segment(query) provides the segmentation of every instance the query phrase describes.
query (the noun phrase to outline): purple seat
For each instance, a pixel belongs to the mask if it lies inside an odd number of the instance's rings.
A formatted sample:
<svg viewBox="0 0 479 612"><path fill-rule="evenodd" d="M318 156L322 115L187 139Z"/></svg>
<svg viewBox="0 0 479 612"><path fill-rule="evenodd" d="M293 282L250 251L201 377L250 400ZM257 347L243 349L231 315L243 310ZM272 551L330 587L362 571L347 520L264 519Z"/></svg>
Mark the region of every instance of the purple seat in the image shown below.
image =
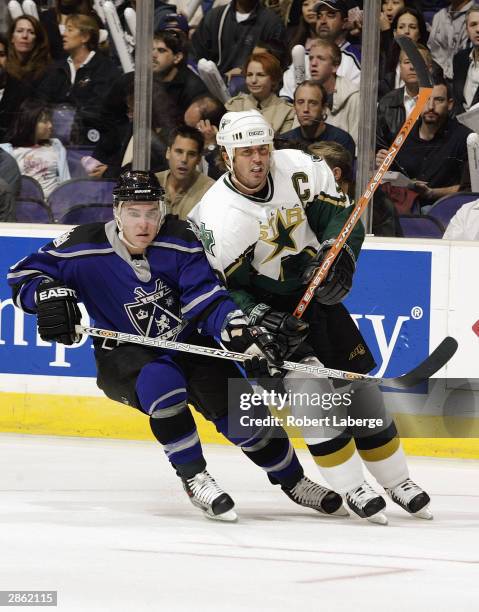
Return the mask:
<svg viewBox="0 0 479 612"><path fill-rule="evenodd" d="M34 199L44 203L44 195L43 190L40 184L36 180L31 177L22 174L21 179L21 183L19 197L21 199Z"/></svg>
<svg viewBox="0 0 479 612"><path fill-rule="evenodd" d="M67 153L67 160L70 173L72 179L79 178L88 178L87 172L86 172L81 163L82 156L92 156L93 148L89 147L75 146L69 145L71 146L66 147Z"/></svg>
<svg viewBox="0 0 479 612"><path fill-rule="evenodd" d="M105 204L92 204L88 205L84 205L76 206L67 211L60 221L60 223L70 225L78 225L98 221L102 221L106 222L113 219L113 209L112 204L107 205Z"/></svg>
<svg viewBox="0 0 479 612"><path fill-rule="evenodd" d="M442 238L444 232L444 228L438 220L428 215L400 215L399 218L400 224L404 237L421 238Z"/></svg>
<svg viewBox="0 0 479 612"><path fill-rule="evenodd" d="M436 219L446 228L451 219L464 204L470 202L479 198L479 193L475 192L462 192L440 198L428 211L427 215Z"/></svg>
<svg viewBox="0 0 479 612"><path fill-rule="evenodd" d="M52 216L49 208L44 202L36 199L20 198L16 200L15 211L16 221L26 223L42 223L47 224L52 222Z"/></svg>
<svg viewBox="0 0 479 612"><path fill-rule="evenodd" d="M79 178L67 181L55 188L48 198L48 203L52 211L54 222L59 222L69 210L80 205L101 204L106 204L112 207L112 193L117 181L109 180L101 180L86 178Z"/></svg>

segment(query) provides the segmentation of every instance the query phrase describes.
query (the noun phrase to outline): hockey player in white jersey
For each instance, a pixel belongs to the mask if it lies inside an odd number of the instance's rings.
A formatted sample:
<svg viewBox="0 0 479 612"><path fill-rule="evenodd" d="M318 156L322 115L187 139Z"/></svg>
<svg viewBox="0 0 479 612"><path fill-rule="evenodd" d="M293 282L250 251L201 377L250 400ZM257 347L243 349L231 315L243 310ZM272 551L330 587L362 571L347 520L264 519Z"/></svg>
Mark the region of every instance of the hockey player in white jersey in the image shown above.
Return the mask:
<svg viewBox="0 0 479 612"><path fill-rule="evenodd" d="M362 224L357 225L333 265L326 280L318 289L302 321L291 316L309 281L346 221L352 209L346 196L338 189L333 174L324 160L297 150L273 150L273 130L258 111L227 112L222 119L217 137L228 170L206 194L189 215L203 244L211 265L226 283L235 301L248 316L250 324L262 324L282 341L285 358L321 361L328 367L365 373L375 367L373 357L347 310L341 303L351 288L356 262L364 237ZM411 514L423 518L431 518L428 495L409 478L406 461L394 422L385 411L382 397L377 387L368 387L356 393L351 412L357 416L376 415L382 417L384 426L371 432L345 430L304 434L308 448L323 475L334 490L342 494L351 510L361 517L373 522L386 523L384 499L364 479L363 464L394 501ZM296 390L294 379L286 374L284 387Z"/></svg>

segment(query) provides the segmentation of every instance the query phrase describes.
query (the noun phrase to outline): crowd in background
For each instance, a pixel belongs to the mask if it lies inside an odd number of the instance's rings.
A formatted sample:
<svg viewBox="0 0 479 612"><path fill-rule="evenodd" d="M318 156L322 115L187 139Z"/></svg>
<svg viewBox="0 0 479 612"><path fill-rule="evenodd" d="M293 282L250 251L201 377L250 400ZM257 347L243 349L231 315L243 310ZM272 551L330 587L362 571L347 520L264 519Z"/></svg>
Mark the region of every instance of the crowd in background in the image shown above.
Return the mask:
<svg viewBox="0 0 479 612"><path fill-rule="evenodd" d="M225 170L214 138L222 115L228 110L258 109L274 128L277 148L294 147L324 156L340 184L353 197L360 105L362 0L204 0L188 21L186 0L170 4L155 0L154 30L151 167L165 189L169 210L183 218ZM61 184L80 178L103 182L116 179L133 161L134 72L124 72L107 28L93 8L93 0L57 0L53 3L37 1L39 19L25 14L11 20L7 31L0 34L0 221L22 220L19 202L26 203L22 175L35 180L47 210ZM376 162L379 166L404 121L414 106L418 92L417 77L409 59L394 40L399 34L413 39L432 73L434 86L431 98L397 158L394 168L409 180L402 187L386 182L375 197L374 232L379 235L402 235L397 214L415 212L423 214L443 196L470 189L466 140L471 131L455 118L479 104L479 5L472 0L385 0L381 2ZM231 95L226 101L209 90L197 72L198 61L203 58L214 61ZM291 53L296 44L306 49L305 80L297 85ZM124 12L135 1L114 1L125 32ZM50 220L66 222L48 211Z"/></svg>

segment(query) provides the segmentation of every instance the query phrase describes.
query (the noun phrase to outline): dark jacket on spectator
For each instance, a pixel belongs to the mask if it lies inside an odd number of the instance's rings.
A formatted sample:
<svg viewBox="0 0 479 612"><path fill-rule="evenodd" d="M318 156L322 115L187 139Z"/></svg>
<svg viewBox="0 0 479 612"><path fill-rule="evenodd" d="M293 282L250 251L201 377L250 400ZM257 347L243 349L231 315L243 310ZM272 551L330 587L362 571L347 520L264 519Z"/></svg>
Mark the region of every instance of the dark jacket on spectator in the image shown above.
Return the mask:
<svg viewBox="0 0 479 612"><path fill-rule="evenodd" d="M285 28L279 16L272 10L264 7L259 1L246 20L238 23L236 19L235 0L229 4L211 9L204 17L192 37L192 51L196 60L204 58L214 61L222 74L236 67L242 67L246 59L252 52L254 47L259 40L278 40L285 39Z"/></svg>
<svg viewBox="0 0 479 612"><path fill-rule="evenodd" d="M404 94L405 88L402 87L391 91L381 98L378 105L377 121L376 144L377 149L388 149L405 121L406 115L404 104Z"/></svg>
<svg viewBox="0 0 479 612"><path fill-rule="evenodd" d="M464 95L464 89L470 64L470 57L471 49L465 49L460 51L454 56L453 63L453 95L455 103L454 108L455 113L459 114L465 111L464 106L465 102ZM474 94L471 106L479 102L479 87Z"/></svg>
<svg viewBox="0 0 479 612"><path fill-rule="evenodd" d="M355 144L353 139L348 132L335 126L325 123L325 129L319 137L308 139L302 134L301 126L287 132L283 133L278 136L278 140L293 140L309 144L325 141L330 141L335 142L343 146L351 155L354 160L355 154Z"/></svg>
<svg viewBox="0 0 479 612"><path fill-rule="evenodd" d="M23 101L30 95L31 91L25 83L14 78L7 73L5 79L6 77L4 92L3 96L0 101L0 142L6 142L5 138L7 130L11 125Z"/></svg>
<svg viewBox="0 0 479 612"><path fill-rule="evenodd" d="M446 187L459 184L464 178L464 173L467 169L467 136L472 132L453 118L448 118L444 126L440 129L432 140L424 140L419 137L420 122L416 123L398 153L395 161L396 167L392 167L393 171L398 169L412 179L428 182L430 188Z"/></svg>
<svg viewBox="0 0 479 612"><path fill-rule="evenodd" d="M175 79L168 81L162 81L163 88L177 106L178 112L180 116L180 122L183 123L183 116L185 111L196 97L203 95L208 94L208 90L199 76L190 68L185 64L181 64Z"/></svg>
<svg viewBox="0 0 479 612"><path fill-rule="evenodd" d="M109 91L113 80L119 76L120 72L113 62L100 52L96 52L90 61L78 70L75 77L75 82L71 84L71 75L68 60L62 60L55 63L48 73L38 91L38 96L52 104L70 104L76 108L77 114L75 119L77 130L77 144L97 142L101 128L101 111L103 99ZM90 129L95 131L88 136Z"/></svg>
<svg viewBox="0 0 479 612"><path fill-rule="evenodd" d="M15 200L20 190L21 181L21 177L17 162L11 155L0 149L0 221L7 222L15 221Z"/></svg>

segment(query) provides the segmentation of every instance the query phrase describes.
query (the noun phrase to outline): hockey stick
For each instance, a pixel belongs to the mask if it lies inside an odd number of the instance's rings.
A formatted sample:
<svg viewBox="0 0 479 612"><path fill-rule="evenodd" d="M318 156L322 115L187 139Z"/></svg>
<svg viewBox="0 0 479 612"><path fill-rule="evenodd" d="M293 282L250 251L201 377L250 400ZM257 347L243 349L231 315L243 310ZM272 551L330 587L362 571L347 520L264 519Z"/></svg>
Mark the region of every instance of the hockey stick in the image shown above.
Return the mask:
<svg viewBox="0 0 479 612"><path fill-rule="evenodd" d="M310 364L285 361L281 367L286 370L301 372L318 376L346 380L350 382L361 381L371 382L394 388L406 388L414 386L430 377L447 363L457 350L457 341L451 337L446 337L436 349L422 362L415 368L399 377L387 378L381 378L345 371L316 366ZM173 350L236 361L243 362L251 356L240 353L226 351L219 348L205 347L156 338L152 338L121 332L77 325L76 333L122 342Z"/></svg>
<svg viewBox="0 0 479 612"><path fill-rule="evenodd" d="M400 36L395 39L410 60L413 65L419 81L419 92L415 106L391 145L383 162L369 182L364 192L359 199L352 212L328 253L322 264L318 269L297 306L293 314L296 318L301 318L313 297L316 290L327 275L329 270L361 216L366 209L369 202L379 185L384 174L388 170L405 140L424 108L432 92L432 80L424 60L414 42L408 37Z"/></svg>

